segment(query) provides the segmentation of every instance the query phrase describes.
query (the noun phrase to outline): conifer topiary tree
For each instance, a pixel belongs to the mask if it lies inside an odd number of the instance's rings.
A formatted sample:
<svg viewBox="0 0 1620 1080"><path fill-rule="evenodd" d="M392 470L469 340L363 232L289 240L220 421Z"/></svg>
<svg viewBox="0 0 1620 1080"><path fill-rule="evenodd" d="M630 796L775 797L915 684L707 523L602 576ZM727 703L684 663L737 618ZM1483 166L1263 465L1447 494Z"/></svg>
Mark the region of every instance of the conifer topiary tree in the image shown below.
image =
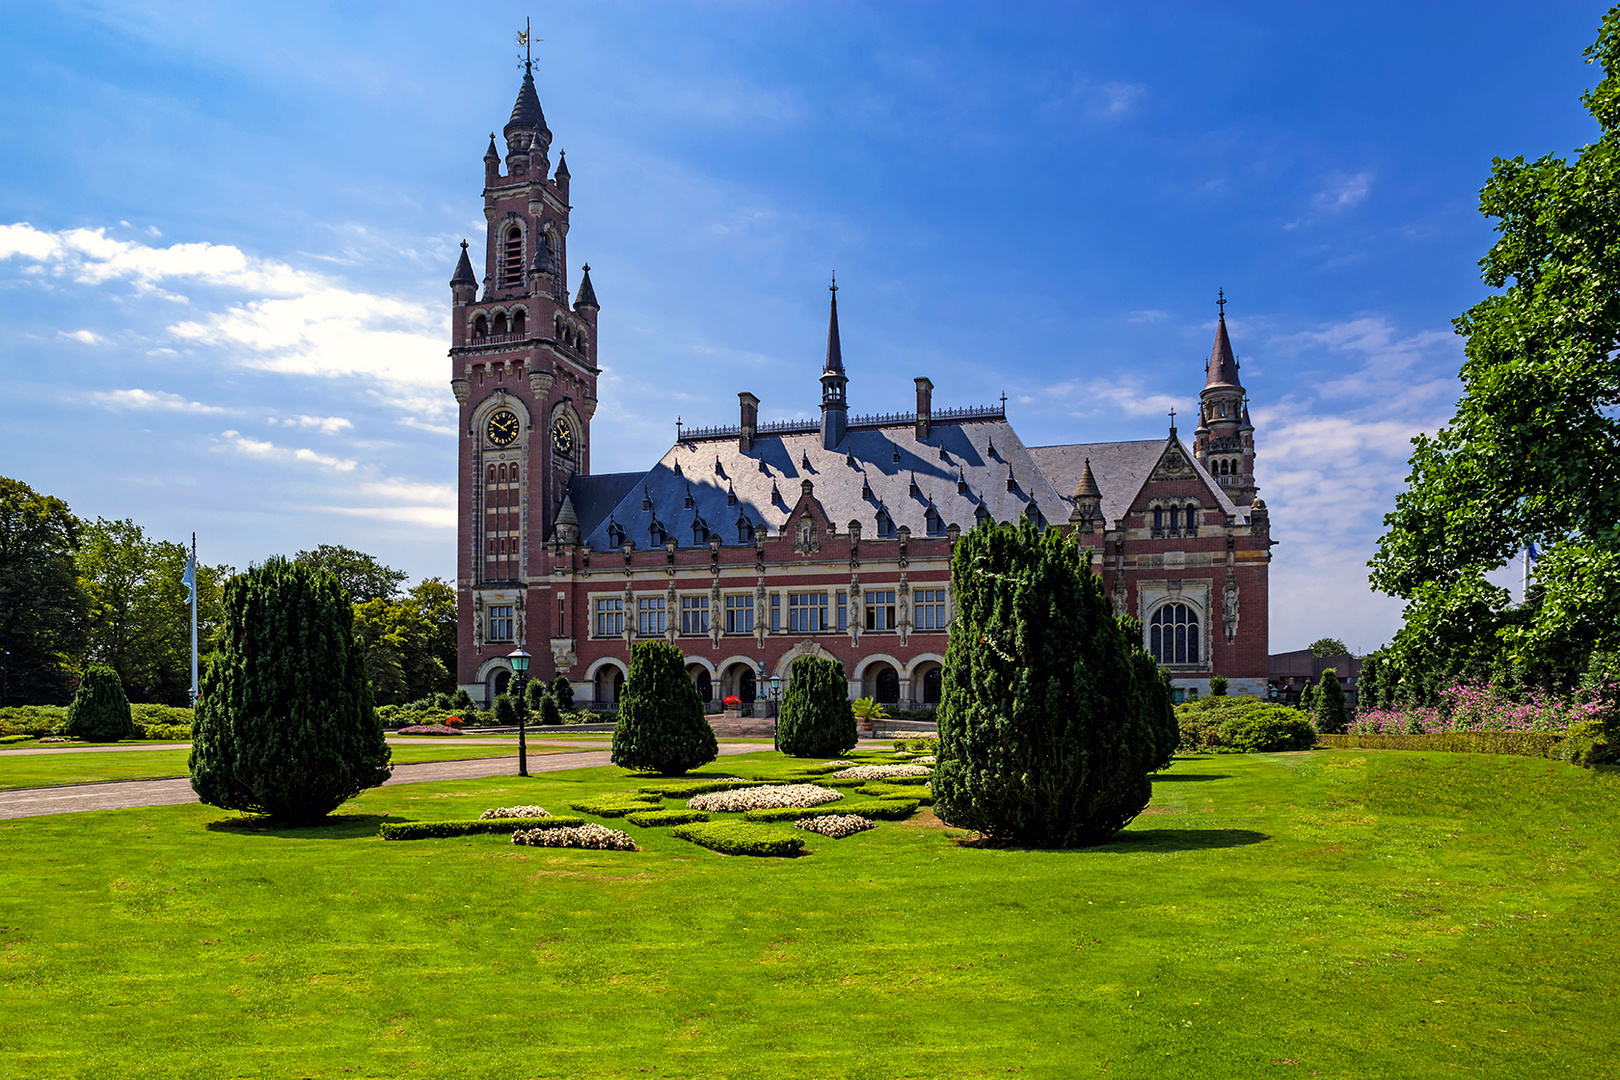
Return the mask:
<svg viewBox="0 0 1620 1080"><path fill-rule="evenodd" d="M353 633L354 612L337 580L325 571L277 557L230 580L225 589L223 621L216 652L203 679L194 719L190 783L203 802L223 808L262 813L288 823L311 823L324 818L345 801L389 778L391 755L377 717L365 671L363 649Z"/></svg>
<svg viewBox="0 0 1620 1080"><path fill-rule="evenodd" d="M1328 668L1323 671L1314 695L1313 708L1316 731L1325 734L1339 734L1344 732L1348 722L1343 693L1334 668Z"/></svg>
<svg viewBox="0 0 1620 1080"><path fill-rule="evenodd" d="M793 661L777 727L777 746L783 753L800 757L827 757L843 753L856 745L858 737L853 709L848 697L848 681L841 661L815 656L802 656Z"/></svg>
<svg viewBox="0 0 1620 1080"><path fill-rule="evenodd" d="M1222 697L1227 695L1229 682L1225 676L1217 675L1212 675L1209 681L1210 692L1212 696Z"/></svg>
<svg viewBox="0 0 1620 1080"><path fill-rule="evenodd" d="M475 706L469 693L463 688L458 688L450 698L450 708L461 713L470 713L475 711Z"/></svg>
<svg viewBox="0 0 1620 1080"><path fill-rule="evenodd" d="M574 707L574 689L572 683L565 674L560 673L555 676L550 685L551 696L556 699L557 707L563 711L572 711Z"/></svg>
<svg viewBox="0 0 1620 1080"><path fill-rule="evenodd" d="M558 701L550 692L542 696L537 714L537 719L540 724L549 726L562 725L562 714Z"/></svg>
<svg viewBox="0 0 1620 1080"><path fill-rule="evenodd" d="M550 684L542 680L534 680L526 683L524 690L524 698L530 718L538 718L542 708L542 701L550 695Z"/></svg>
<svg viewBox="0 0 1620 1080"><path fill-rule="evenodd" d="M675 645L664 641L648 641L635 644L619 707L610 757L615 766L676 776L714 760L718 753L717 739L705 717L695 684L685 670L683 653Z"/></svg>
<svg viewBox="0 0 1620 1080"><path fill-rule="evenodd" d="M130 705L115 669L95 665L87 670L67 709L65 732L68 736L94 742L108 742L137 737Z"/></svg>
<svg viewBox="0 0 1620 1080"><path fill-rule="evenodd" d="M1156 772L1170 767L1181 741L1181 731L1173 702L1169 677L1144 646L1143 623L1127 615L1118 617L1118 624L1137 677L1137 691L1141 697L1137 707L1147 720L1154 737L1156 750L1148 771Z"/></svg>
<svg viewBox="0 0 1620 1080"><path fill-rule="evenodd" d="M509 692L497 695L491 703L490 714L491 718L496 725L503 726L516 726L519 720L518 711L518 698Z"/></svg>
<svg viewBox="0 0 1620 1080"><path fill-rule="evenodd" d="M1162 758L1156 691L1147 686L1145 668L1136 661L1097 579L1081 561L1078 547L1052 529L1043 535L1025 520L1015 525L984 524L961 538L952 553L952 579L958 606L944 665L943 699L938 712L940 744L933 782L936 814L946 822L994 837L1044 847L1074 847L1104 843L1139 814L1152 796L1148 774Z"/></svg>

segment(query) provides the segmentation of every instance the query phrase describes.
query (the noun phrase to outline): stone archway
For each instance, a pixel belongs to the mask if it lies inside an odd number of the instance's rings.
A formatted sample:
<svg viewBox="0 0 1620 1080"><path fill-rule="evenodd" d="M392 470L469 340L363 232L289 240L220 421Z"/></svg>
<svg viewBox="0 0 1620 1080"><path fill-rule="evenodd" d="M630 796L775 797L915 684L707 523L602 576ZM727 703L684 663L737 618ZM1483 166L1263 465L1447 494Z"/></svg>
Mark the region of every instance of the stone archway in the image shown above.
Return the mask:
<svg viewBox="0 0 1620 1080"><path fill-rule="evenodd" d="M900 704L900 673L892 664L885 661L874 661L865 666L861 682L861 696L872 698L880 704Z"/></svg>
<svg viewBox="0 0 1620 1080"><path fill-rule="evenodd" d="M713 678L707 667L701 664L689 663L686 668L688 675L692 678L700 699L706 706L715 700Z"/></svg>

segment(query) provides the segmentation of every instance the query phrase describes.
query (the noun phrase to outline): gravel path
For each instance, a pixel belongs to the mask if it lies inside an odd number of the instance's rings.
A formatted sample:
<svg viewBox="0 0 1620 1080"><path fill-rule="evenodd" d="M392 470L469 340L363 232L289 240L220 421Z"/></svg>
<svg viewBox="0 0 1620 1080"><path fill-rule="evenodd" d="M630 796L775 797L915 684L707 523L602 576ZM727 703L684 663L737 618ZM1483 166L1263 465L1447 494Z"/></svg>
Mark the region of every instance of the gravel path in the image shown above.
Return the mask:
<svg viewBox="0 0 1620 1080"><path fill-rule="evenodd" d="M36 747L13 749L0 749L0 759L10 756L134 752L166 750L190 750L190 742L131 745ZM516 738L467 737L412 737L396 738L390 737L385 740L392 746L430 746L435 745L468 746L501 746L516 749ZM533 744L542 746L597 747L605 745L603 740L562 739L549 737L542 739L534 737Z"/></svg>
<svg viewBox="0 0 1620 1080"><path fill-rule="evenodd" d="M0 791L0 820L36 816L98 810L184 804L198 802L187 777L171 779L118 781ZM514 775L516 764L510 756L396 765L387 785ZM529 764L530 774L609 765L610 750L531 758ZM763 748L757 744L724 743L718 748L721 756L758 752Z"/></svg>

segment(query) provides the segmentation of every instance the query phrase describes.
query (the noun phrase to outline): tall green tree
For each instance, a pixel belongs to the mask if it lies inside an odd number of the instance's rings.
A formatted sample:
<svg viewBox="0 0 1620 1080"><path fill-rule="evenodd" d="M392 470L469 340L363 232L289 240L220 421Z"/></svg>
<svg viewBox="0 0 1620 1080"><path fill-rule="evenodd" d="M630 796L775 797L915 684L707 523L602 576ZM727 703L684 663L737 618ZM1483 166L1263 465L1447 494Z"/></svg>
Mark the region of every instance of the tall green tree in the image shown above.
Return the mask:
<svg viewBox="0 0 1620 1080"><path fill-rule="evenodd" d="M1322 673L1313 701L1314 720L1317 731L1326 734L1339 734L1344 732L1348 722L1343 691L1335 669L1327 668Z"/></svg>
<svg viewBox="0 0 1620 1080"><path fill-rule="evenodd" d="M264 814L293 823L317 822L359 792L382 783L390 774L390 753L374 709L361 646L353 632L354 612L335 576L276 557L228 582L224 598L225 616L218 649L205 675L195 715L190 765L192 786L203 803Z"/></svg>
<svg viewBox="0 0 1620 1080"><path fill-rule="evenodd" d="M1462 396L1452 420L1433 436L1415 438L1409 477L1371 563L1373 587L1407 601L1405 625L1388 653L1384 685L1406 683L1400 694L1424 694L1455 675L1512 669L1523 681L1568 686L1581 675L1592 652L1620 648L1620 622L1612 617L1620 574L1620 207L1620 6L1605 13L1597 40L1584 54L1603 77L1581 100L1599 127L1599 137L1569 161L1559 156L1497 158L1480 200L1482 214L1495 221L1499 237L1480 263L1484 283L1497 291L1469 309L1454 324L1466 341ZM1518 610L1485 576L1532 543L1548 554L1535 567L1538 588ZM1436 648L1424 640L1425 630L1438 628L1446 639Z"/></svg>
<svg viewBox="0 0 1620 1080"><path fill-rule="evenodd" d="M341 545L322 544L311 550L298 552L293 561L333 574L353 604L359 604L378 599L391 600L397 597L401 587L410 575L406 572L388 567L373 556Z"/></svg>
<svg viewBox="0 0 1620 1080"><path fill-rule="evenodd" d="M66 712L64 732L71 737L98 742L112 742L137 736L130 704L116 672L109 666L93 666L86 671Z"/></svg>
<svg viewBox="0 0 1620 1080"><path fill-rule="evenodd" d="M22 481L0 477L0 701L11 704L61 704L71 699L71 659L82 651L86 632L87 603L74 566L81 525L61 499L39 494Z"/></svg>
<svg viewBox="0 0 1620 1080"><path fill-rule="evenodd" d="M681 774L715 759L718 753L716 737L703 712L703 706L691 677L686 673L683 652L671 642L645 640L634 645L612 742L611 761L622 768L651 771L667 775Z"/></svg>
<svg viewBox="0 0 1620 1080"><path fill-rule="evenodd" d="M412 608L427 630L429 650L442 666L444 673L434 691L449 693L454 691L457 666L458 630L457 600L455 588L438 577L424 579L408 590L404 602Z"/></svg>
<svg viewBox="0 0 1620 1080"><path fill-rule="evenodd" d="M783 698L777 730L777 746L785 754L802 757L825 757L840 754L856 746L858 739L856 720L849 697L849 683L842 663L835 659L802 655L792 662L788 686Z"/></svg>
<svg viewBox="0 0 1620 1080"><path fill-rule="evenodd" d="M1052 529L1043 535L1025 520L1016 525L983 524L961 538L953 550L951 568L958 609L945 659L942 702L937 713L941 747L933 783L938 817L954 825L1037 846L1072 847L1104 843L1143 810L1152 794L1148 775L1165 756L1158 729L1160 696L1135 660L1097 577L1080 561L1080 549Z"/></svg>
<svg viewBox="0 0 1620 1080"><path fill-rule="evenodd" d="M429 696L447 689L451 677L438 656L435 629L420 613L420 609L410 602L375 599L354 606L356 634L365 652L366 666L378 704L399 704Z"/></svg>

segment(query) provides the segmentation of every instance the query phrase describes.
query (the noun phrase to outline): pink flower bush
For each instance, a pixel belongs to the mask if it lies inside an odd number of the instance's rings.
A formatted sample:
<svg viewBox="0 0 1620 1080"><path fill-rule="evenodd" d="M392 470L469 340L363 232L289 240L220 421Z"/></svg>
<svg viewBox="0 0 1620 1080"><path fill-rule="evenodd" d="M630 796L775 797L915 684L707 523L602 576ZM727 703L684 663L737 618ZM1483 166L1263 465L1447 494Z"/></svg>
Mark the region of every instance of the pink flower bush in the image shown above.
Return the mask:
<svg viewBox="0 0 1620 1080"><path fill-rule="evenodd" d="M1577 690L1565 697L1538 690L1528 691L1525 701L1515 701L1500 689L1484 682L1458 682L1442 692L1439 707L1402 707L1385 710L1361 710L1347 730L1355 734L1423 734L1465 731L1501 731L1563 733L1573 724L1602 718L1606 698L1613 701L1616 685Z"/></svg>

